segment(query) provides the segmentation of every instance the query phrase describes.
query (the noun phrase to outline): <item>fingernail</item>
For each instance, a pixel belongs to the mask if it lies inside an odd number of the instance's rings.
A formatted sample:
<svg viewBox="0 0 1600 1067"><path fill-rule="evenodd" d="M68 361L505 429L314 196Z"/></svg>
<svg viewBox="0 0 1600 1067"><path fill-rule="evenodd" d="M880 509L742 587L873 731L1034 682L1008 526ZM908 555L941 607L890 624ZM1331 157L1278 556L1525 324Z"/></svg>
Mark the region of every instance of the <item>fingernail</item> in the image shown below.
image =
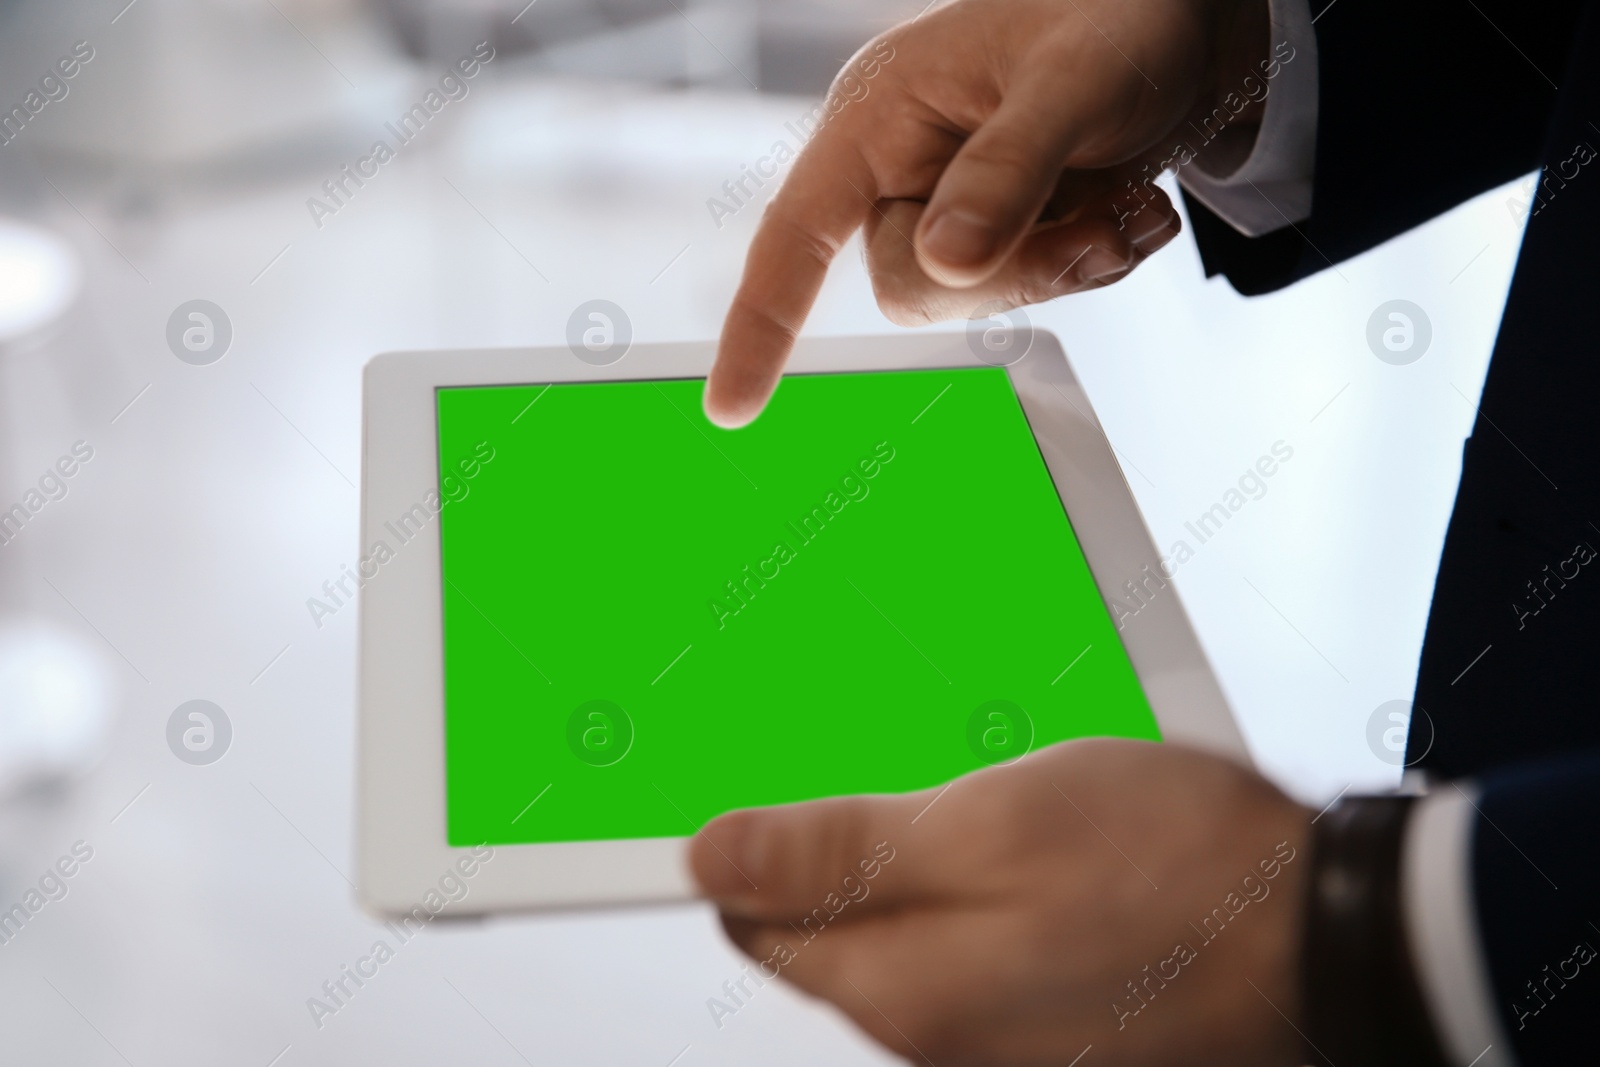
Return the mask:
<svg viewBox="0 0 1600 1067"><path fill-rule="evenodd" d="M1172 227L1172 219L1168 216L1153 212L1146 212L1147 217L1130 226L1125 236L1128 241L1137 246L1141 245L1152 237Z"/></svg>
<svg viewBox="0 0 1600 1067"><path fill-rule="evenodd" d="M726 820L721 825L711 828L715 832L703 832L703 837L712 847L714 856L698 872L707 895L717 898L739 897L753 892L758 884L754 879L763 859L765 842L748 817L737 816Z"/></svg>
<svg viewBox="0 0 1600 1067"><path fill-rule="evenodd" d="M1126 260L1102 248L1093 247L1084 257L1079 266L1079 275L1085 280L1091 281L1100 280L1127 272L1129 266Z"/></svg>
<svg viewBox="0 0 1600 1067"><path fill-rule="evenodd" d="M985 263L994 253L997 242L997 236L992 226L986 221L957 209L950 209L938 215L926 230L922 243L925 253L945 263L964 266Z"/></svg>
<svg viewBox="0 0 1600 1067"><path fill-rule="evenodd" d="M713 397L709 384L702 396L702 409L708 419L713 425L726 430L736 430L748 424L761 412L762 400L753 401L743 397L728 398L720 396Z"/></svg>

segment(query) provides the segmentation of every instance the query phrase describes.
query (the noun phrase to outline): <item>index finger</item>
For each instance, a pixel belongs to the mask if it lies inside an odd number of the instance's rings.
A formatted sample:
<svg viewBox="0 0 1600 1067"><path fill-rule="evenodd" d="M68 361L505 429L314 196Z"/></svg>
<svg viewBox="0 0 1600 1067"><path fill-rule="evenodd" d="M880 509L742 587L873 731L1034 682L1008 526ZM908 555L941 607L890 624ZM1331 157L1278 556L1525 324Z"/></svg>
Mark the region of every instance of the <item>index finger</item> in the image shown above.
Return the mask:
<svg viewBox="0 0 1600 1067"><path fill-rule="evenodd" d="M720 426L733 429L754 420L770 397L834 257L872 209L878 195L874 175L846 126L826 122L799 153L788 176L764 212L748 252L742 277L724 324L716 358L707 381L703 405L709 420Z"/></svg>

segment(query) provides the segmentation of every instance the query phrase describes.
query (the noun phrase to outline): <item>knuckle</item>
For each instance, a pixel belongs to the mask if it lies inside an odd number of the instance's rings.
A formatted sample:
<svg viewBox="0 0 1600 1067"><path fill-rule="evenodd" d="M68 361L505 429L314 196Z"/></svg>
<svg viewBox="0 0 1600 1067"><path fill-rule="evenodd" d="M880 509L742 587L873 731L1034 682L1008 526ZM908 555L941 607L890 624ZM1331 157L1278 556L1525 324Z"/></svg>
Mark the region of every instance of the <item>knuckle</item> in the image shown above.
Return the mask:
<svg viewBox="0 0 1600 1067"><path fill-rule="evenodd" d="M800 331L800 325L782 319L763 303L739 300L730 311L730 317L736 314L744 320L742 325L771 336L775 336L788 345L792 345L798 338Z"/></svg>
<svg viewBox="0 0 1600 1067"><path fill-rule="evenodd" d="M786 209L787 205L780 204L779 199L773 199L766 208L764 221L775 229L788 252L809 258L825 269L840 251L840 244L817 232L794 217Z"/></svg>
<svg viewBox="0 0 1600 1067"><path fill-rule="evenodd" d="M1053 277L1036 275L1019 281L1017 289L1011 298L1017 305L1031 305L1044 303L1063 295L1067 295L1078 288L1078 280L1068 271Z"/></svg>
<svg viewBox="0 0 1600 1067"><path fill-rule="evenodd" d="M972 859L977 869L993 872L1009 869L1014 858L1026 855L1037 849L1039 820L1026 794L1010 787L1004 773L1014 768L996 768L982 773L995 776L981 788L972 789L962 803L960 821L953 828L955 839L963 843L962 851Z"/></svg>
<svg viewBox="0 0 1600 1067"><path fill-rule="evenodd" d="M1032 182L1044 178L1044 168L1036 155L1028 151L1027 146L1012 138L997 135L974 138L963 151L961 162L974 173L974 178L984 182L999 181L1014 183ZM974 188L985 188L975 180Z"/></svg>
<svg viewBox="0 0 1600 1067"><path fill-rule="evenodd" d="M1180 231L1178 226L1174 224L1159 230L1145 239L1136 243L1137 252L1143 257L1164 247L1177 237Z"/></svg>
<svg viewBox="0 0 1600 1067"><path fill-rule="evenodd" d="M871 271L871 281L876 301L883 314L896 325L910 327L926 325L941 320L930 300L926 282L901 267L897 269L880 269ZM917 270L913 264L910 270Z"/></svg>
<svg viewBox="0 0 1600 1067"><path fill-rule="evenodd" d="M819 889L830 885L850 870L862 858L859 853L870 852L873 842L870 838L876 828L867 798L834 798L820 802L819 818L807 821L805 838L791 842L796 859L801 859L813 876L820 878Z"/></svg>
<svg viewBox="0 0 1600 1067"><path fill-rule="evenodd" d="M878 306L886 318L895 325L905 328L912 328L929 325L946 320L930 313L926 306L917 302L891 301L879 297Z"/></svg>

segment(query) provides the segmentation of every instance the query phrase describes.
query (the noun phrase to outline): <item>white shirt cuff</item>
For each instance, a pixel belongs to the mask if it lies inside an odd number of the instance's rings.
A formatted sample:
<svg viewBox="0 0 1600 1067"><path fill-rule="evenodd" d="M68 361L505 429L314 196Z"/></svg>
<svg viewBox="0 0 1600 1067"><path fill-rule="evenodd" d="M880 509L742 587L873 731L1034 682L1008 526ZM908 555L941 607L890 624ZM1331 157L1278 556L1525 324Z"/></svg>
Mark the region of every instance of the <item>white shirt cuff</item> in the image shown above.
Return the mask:
<svg viewBox="0 0 1600 1067"><path fill-rule="evenodd" d="M1434 1027L1451 1062L1486 1067L1516 1067L1517 1059L1494 1002L1484 949L1480 937L1472 873L1472 840L1477 814L1475 786L1443 783L1417 803L1408 820L1402 846L1401 891L1408 946Z"/></svg>
<svg viewBox="0 0 1600 1067"><path fill-rule="evenodd" d="M1238 168L1223 174L1208 172L1203 165L1205 147L1220 131L1209 121L1196 128L1191 122L1184 135L1193 160L1178 167L1179 181L1189 193L1245 236L1260 236L1308 218L1311 213L1319 100L1317 47L1308 0L1269 0L1271 30L1269 58L1260 64L1260 76L1250 75L1224 100L1223 111L1230 96L1237 101L1264 100L1262 119L1253 149Z"/></svg>

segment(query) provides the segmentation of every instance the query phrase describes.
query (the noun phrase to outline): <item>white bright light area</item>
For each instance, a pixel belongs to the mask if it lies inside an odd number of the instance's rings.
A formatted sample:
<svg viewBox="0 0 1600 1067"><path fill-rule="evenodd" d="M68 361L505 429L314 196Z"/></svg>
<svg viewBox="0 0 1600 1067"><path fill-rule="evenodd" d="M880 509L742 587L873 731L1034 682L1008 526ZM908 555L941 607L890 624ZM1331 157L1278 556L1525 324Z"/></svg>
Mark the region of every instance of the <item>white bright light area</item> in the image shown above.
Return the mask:
<svg viewBox="0 0 1600 1067"><path fill-rule="evenodd" d="M20 337L52 321L71 303L79 288L79 267L71 246L52 233L11 219L0 218L0 343Z"/></svg>

